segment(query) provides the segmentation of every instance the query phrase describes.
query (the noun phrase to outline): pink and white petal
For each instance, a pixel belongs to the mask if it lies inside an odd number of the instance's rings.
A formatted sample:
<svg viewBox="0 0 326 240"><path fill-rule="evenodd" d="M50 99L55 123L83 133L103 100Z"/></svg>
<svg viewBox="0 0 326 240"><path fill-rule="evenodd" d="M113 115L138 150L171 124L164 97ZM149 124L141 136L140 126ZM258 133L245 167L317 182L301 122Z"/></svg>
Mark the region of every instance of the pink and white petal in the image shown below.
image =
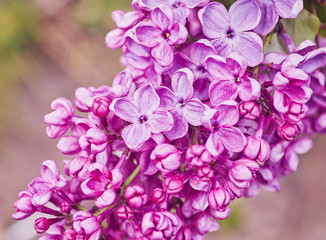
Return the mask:
<svg viewBox="0 0 326 240"><path fill-rule="evenodd" d="M213 56L209 57L208 57L205 62L207 67L207 71L213 76L215 80L229 80L234 79L234 77L232 73L230 72L228 67L226 63L226 59L220 56L216 55Z"/></svg>
<svg viewBox="0 0 326 240"><path fill-rule="evenodd" d="M301 0L273 0L275 8L279 15L283 18L294 18L300 13L303 8L303 1Z"/></svg>
<svg viewBox="0 0 326 240"><path fill-rule="evenodd" d="M166 41L161 41L159 45L153 48L151 52L152 55L158 63L159 64L164 67L168 66L169 65L173 62L173 58L174 54L173 51L173 47L169 45L168 44Z"/></svg>
<svg viewBox="0 0 326 240"><path fill-rule="evenodd" d="M307 73L311 74L312 73L319 68L324 67L326 64L326 48L320 48L322 49L318 49L307 54L305 60L300 64L300 68Z"/></svg>
<svg viewBox="0 0 326 240"><path fill-rule="evenodd" d="M225 36L228 29L229 29L230 19L229 13L223 4L215 2L209 4L205 7L200 10L199 9L198 16L200 21L203 27L203 33L208 37L213 39L216 38L224 37Z"/></svg>
<svg viewBox="0 0 326 240"><path fill-rule="evenodd" d="M211 42L215 49L217 53L221 56L226 58L227 57L233 52L235 51L234 42L234 40L226 37L227 36L223 36L221 37L220 37L211 41Z"/></svg>
<svg viewBox="0 0 326 240"><path fill-rule="evenodd" d="M166 40L169 45L180 44L184 43L187 39L188 33L187 29L184 25L177 23L175 23L170 30L170 35Z"/></svg>
<svg viewBox="0 0 326 240"><path fill-rule="evenodd" d="M218 135L226 149L227 149L232 152L241 152L244 148L246 146L247 142L246 138L240 130L234 127L224 127L226 128L221 128L215 133Z"/></svg>
<svg viewBox="0 0 326 240"><path fill-rule="evenodd" d="M60 174L57 165L54 161L50 160L48 160L43 162L41 170L41 175L43 178L44 179L53 184L54 184L59 181L60 177Z"/></svg>
<svg viewBox="0 0 326 240"><path fill-rule="evenodd" d="M150 139L151 133L151 132L147 126L147 124L143 124L135 123L136 124L132 124L123 129L122 134L123 139L124 139L127 146L131 149L136 149L149 139Z"/></svg>
<svg viewBox="0 0 326 240"><path fill-rule="evenodd" d="M114 99L110 106L110 110L114 112L115 114L116 115L122 119L129 122L137 122L141 114L140 115L140 111L133 102L126 98L120 98L118 99Z"/></svg>
<svg viewBox="0 0 326 240"><path fill-rule="evenodd" d="M238 34L234 40L234 51L240 53L247 61L249 66L254 67L252 66L256 66L259 64L263 61L264 56L262 51L263 45L262 39L255 33L251 32L243 32Z"/></svg>
<svg viewBox="0 0 326 240"><path fill-rule="evenodd" d="M193 99L188 100L183 108L183 114L188 123L189 123L194 126L198 126L201 125L201 119L203 115L203 113L206 109L205 105L198 99L193 98Z"/></svg>
<svg viewBox="0 0 326 240"><path fill-rule="evenodd" d="M152 47L157 46L160 42L164 40L162 36L162 31L158 29L154 26L152 24L144 23L135 28L135 33L137 38L139 42L143 45L147 47Z"/></svg>
<svg viewBox="0 0 326 240"><path fill-rule="evenodd" d="M210 153L212 155L216 157L224 151L224 147L219 137L216 133L211 133L209 137L206 142L206 145L205 145L207 149Z"/></svg>
<svg viewBox="0 0 326 240"><path fill-rule="evenodd" d="M46 191L39 194L35 194L32 199L33 200L31 200L34 206L42 206L49 202L50 198L52 197L53 191L54 190L50 189Z"/></svg>
<svg viewBox="0 0 326 240"><path fill-rule="evenodd" d="M229 10L229 12L231 20L231 25L233 30L240 32L247 31L252 29L256 27L259 23L261 19L261 11L256 1L252 0L239 0L232 4Z"/></svg>
<svg viewBox="0 0 326 240"><path fill-rule="evenodd" d="M238 121L239 120L239 116L238 105L236 101L230 100L228 101L226 101L219 105L215 108L218 112L219 113L218 118L217 120L220 126L231 126L235 125Z"/></svg>
<svg viewBox="0 0 326 240"><path fill-rule="evenodd" d="M212 82L209 89L209 92L211 103L215 106L225 101L230 100L235 100L238 95L238 88L237 84L233 81L228 81L230 80L221 81L217 80L213 82Z"/></svg>
<svg viewBox="0 0 326 240"><path fill-rule="evenodd" d="M180 108L176 108L170 112L173 118L174 123L172 129L167 132L165 132L165 134L169 140L174 140L182 137L186 135L188 131L189 125L188 127L188 123L184 117L181 109Z"/></svg>
<svg viewBox="0 0 326 240"><path fill-rule="evenodd" d="M232 52L226 59L226 64L228 65L229 71L233 73L233 76L237 76L241 77L245 75L247 69L248 63L247 65L247 60L240 54L236 52ZM235 79L235 77L232 78Z"/></svg>
<svg viewBox="0 0 326 240"><path fill-rule="evenodd" d="M102 195L96 199L95 204L97 207L102 208L110 206L115 200L117 195L115 191L116 190L111 189L107 189L109 190L104 191Z"/></svg>
<svg viewBox="0 0 326 240"><path fill-rule="evenodd" d="M138 11L132 11L124 14L122 16L116 23L117 27L119 28L128 29L134 26L143 19L145 15L142 12Z"/></svg>
<svg viewBox="0 0 326 240"><path fill-rule="evenodd" d="M174 108L178 102L178 100L176 96L174 94L169 88L165 87L159 87L155 89L157 93L160 98L160 103L159 107L160 107L166 110L170 110Z"/></svg>
<svg viewBox="0 0 326 240"><path fill-rule="evenodd" d="M171 82L172 88L175 93L177 97L184 99L182 100L184 101L192 97L194 92L193 84L194 78L192 71L188 68L184 68L175 72L172 76Z"/></svg>
<svg viewBox="0 0 326 240"><path fill-rule="evenodd" d="M172 9L174 14L174 18L175 22L180 23L181 23L189 16L190 12L190 10L188 8L181 5L179 7L175 8Z"/></svg>
<svg viewBox="0 0 326 240"><path fill-rule="evenodd" d="M153 23L157 26L163 31L171 28L174 22L174 18L172 9L168 6L164 4L165 5L160 5L151 12L151 19Z"/></svg>
<svg viewBox="0 0 326 240"><path fill-rule="evenodd" d="M151 114L154 110L158 108L160 104L160 99L158 95L152 86L153 85L147 85L145 86L140 88L134 93L134 97L140 109L140 113L148 115Z"/></svg>
<svg viewBox="0 0 326 240"><path fill-rule="evenodd" d="M157 133L163 132L169 130L174 122L173 123L173 119L170 113L163 110L157 110L152 113L152 114L148 116L147 122L152 133L156 134Z"/></svg>
<svg viewBox="0 0 326 240"><path fill-rule="evenodd" d="M271 32L275 26L279 18L279 16L274 7L273 1L269 0L262 0L257 2L260 8L262 17L258 25L253 31L261 35L265 35Z"/></svg>
<svg viewBox="0 0 326 240"><path fill-rule="evenodd" d="M201 39L196 42L190 45L189 52L190 59L194 62L198 64L203 64L207 58L209 56L216 55L216 51L215 51L214 47L211 42L206 39Z"/></svg>
<svg viewBox="0 0 326 240"><path fill-rule="evenodd" d="M107 46L108 47L112 49L118 49L122 47L124 43L125 39L125 35L126 31L122 29L118 28L111 31L106 35L105 42Z"/></svg>
<svg viewBox="0 0 326 240"><path fill-rule="evenodd" d="M273 97L273 103L275 107L280 113L284 113L284 114L288 111L290 102L290 99L282 93L276 89L274 92Z"/></svg>

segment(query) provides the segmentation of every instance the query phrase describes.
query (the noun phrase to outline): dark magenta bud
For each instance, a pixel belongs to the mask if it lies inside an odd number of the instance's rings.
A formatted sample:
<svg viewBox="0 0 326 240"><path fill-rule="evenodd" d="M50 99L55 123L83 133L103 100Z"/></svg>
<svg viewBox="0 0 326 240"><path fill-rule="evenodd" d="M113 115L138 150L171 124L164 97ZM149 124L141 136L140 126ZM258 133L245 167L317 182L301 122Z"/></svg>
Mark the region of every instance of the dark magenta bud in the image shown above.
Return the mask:
<svg viewBox="0 0 326 240"><path fill-rule="evenodd" d="M153 192L151 194L151 199L154 204L158 204L162 203L165 199L166 198L166 194L162 188L155 188Z"/></svg>
<svg viewBox="0 0 326 240"><path fill-rule="evenodd" d="M109 112L109 107L110 105L108 101L107 100L103 98L98 97L93 100L92 108L92 112L97 116L102 118L107 116Z"/></svg>
<svg viewBox="0 0 326 240"><path fill-rule="evenodd" d="M206 165L198 169L197 170L197 176L199 177L201 181L206 181L206 182L211 180L211 179L214 175L214 171L208 166Z"/></svg>
<svg viewBox="0 0 326 240"><path fill-rule="evenodd" d="M120 206L116 211L116 213L117 217L121 219L122 220L129 220L133 218L134 216L134 211L131 207L127 206Z"/></svg>
<svg viewBox="0 0 326 240"><path fill-rule="evenodd" d="M176 176L171 176L166 178L163 183L163 189L169 194L176 194L182 191L184 185L183 181L179 176L175 175Z"/></svg>
<svg viewBox="0 0 326 240"><path fill-rule="evenodd" d="M144 188L137 185L133 186L128 186L125 192L125 196L127 200L129 205L135 208L139 208L147 204L148 198L147 193L146 195L145 190Z"/></svg>
<svg viewBox="0 0 326 240"><path fill-rule="evenodd" d="M227 206L229 205L230 201L230 196L228 192L223 188L222 187L218 187L210 192L208 196L208 202L210 207L216 210L224 211Z"/></svg>
<svg viewBox="0 0 326 240"><path fill-rule="evenodd" d="M259 106L258 103L250 101L246 102L244 102L240 104L239 111L240 111L240 115L247 119L251 119L252 120L257 119L260 115L261 111Z"/></svg>
<svg viewBox="0 0 326 240"><path fill-rule="evenodd" d="M186 159L192 167L200 167L204 165L205 164L209 164L211 161L211 155L208 151L205 146L201 145L193 145L187 150L186 155Z"/></svg>
<svg viewBox="0 0 326 240"><path fill-rule="evenodd" d="M63 201L62 203L61 201L60 208L61 213L68 214L69 214L72 209L72 207L70 203L66 201Z"/></svg>

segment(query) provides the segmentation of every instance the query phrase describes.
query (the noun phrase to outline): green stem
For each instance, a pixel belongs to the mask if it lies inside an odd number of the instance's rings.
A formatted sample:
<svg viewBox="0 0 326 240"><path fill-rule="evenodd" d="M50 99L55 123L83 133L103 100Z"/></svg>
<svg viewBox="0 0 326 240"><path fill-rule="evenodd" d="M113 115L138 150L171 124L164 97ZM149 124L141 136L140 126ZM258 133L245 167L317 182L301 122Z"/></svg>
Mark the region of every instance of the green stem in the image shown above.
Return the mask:
<svg viewBox="0 0 326 240"><path fill-rule="evenodd" d="M123 186L125 188L127 188L129 185L138 174L139 173L141 169L140 166L137 166L137 167L128 178L124 183Z"/></svg>
<svg viewBox="0 0 326 240"><path fill-rule="evenodd" d="M263 53L265 53L267 49L267 48L272 40L274 34L274 30L268 34L265 38L265 41L263 47Z"/></svg>
<svg viewBox="0 0 326 240"><path fill-rule="evenodd" d="M196 145L198 145L198 141L195 128L192 128L192 135L193 143Z"/></svg>

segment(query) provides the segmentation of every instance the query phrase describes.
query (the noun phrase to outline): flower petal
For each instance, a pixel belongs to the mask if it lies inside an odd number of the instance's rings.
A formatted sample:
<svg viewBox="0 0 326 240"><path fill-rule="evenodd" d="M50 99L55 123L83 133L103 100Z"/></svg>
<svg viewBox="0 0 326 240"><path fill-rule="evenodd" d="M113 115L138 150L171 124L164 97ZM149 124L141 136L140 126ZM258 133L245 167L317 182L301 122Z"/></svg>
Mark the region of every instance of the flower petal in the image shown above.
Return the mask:
<svg viewBox="0 0 326 240"><path fill-rule="evenodd" d="M237 84L233 81L228 81L230 80L221 81L217 80L213 82L212 82L209 89L209 92L211 103L215 106L223 102L231 99L234 100L238 95L238 88Z"/></svg>
<svg viewBox="0 0 326 240"><path fill-rule="evenodd" d="M240 130L234 127L226 127L220 129L216 132L221 140L223 144L229 151L236 152L241 152L244 148L246 146L247 142L246 138Z"/></svg>
<svg viewBox="0 0 326 240"><path fill-rule="evenodd" d="M134 97L137 102L138 105L142 114L147 114L147 115L151 114L154 110L158 108L160 104L160 99L158 95L152 86L153 85L147 85L145 86L140 88L134 93Z"/></svg>
<svg viewBox="0 0 326 240"><path fill-rule="evenodd" d="M149 126L152 133L159 133L164 131L168 129L173 124L173 120L171 114L165 111L161 110L157 110L152 113L152 114L148 116L148 118L147 122Z"/></svg>
<svg viewBox="0 0 326 240"><path fill-rule="evenodd" d="M150 139L151 133L147 126L147 124L143 124L135 123L136 124L132 124L123 129L122 134L123 139L124 139L127 146L132 149L135 149L139 147L146 141L149 139Z"/></svg>
<svg viewBox="0 0 326 240"><path fill-rule="evenodd" d="M188 123L189 123L194 126L200 126L201 124L201 118L203 114L203 113L206 109L205 105L198 99L193 98L193 99L188 100L183 108L183 114Z"/></svg>
<svg viewBox="0 0 326 240"><path fill-rule="evenodd" d="M139 118L141 114L140 114L139 110L133 102L126 98L119 98L121 99L116 99L112 102L110 106L110 110L114 112L115 114L116 115L122 119L129 122L134 122L138 121Z"/></svg>

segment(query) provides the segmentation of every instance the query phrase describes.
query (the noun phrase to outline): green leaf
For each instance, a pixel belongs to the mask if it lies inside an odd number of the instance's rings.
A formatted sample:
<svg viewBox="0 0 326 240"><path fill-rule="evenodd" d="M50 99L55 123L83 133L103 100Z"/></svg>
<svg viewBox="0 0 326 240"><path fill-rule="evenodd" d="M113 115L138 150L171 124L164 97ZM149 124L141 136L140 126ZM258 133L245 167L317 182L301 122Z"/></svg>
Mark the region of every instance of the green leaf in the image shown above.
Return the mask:
<svg viewBox="0 0 326 240"><path fill-rule="evenodd" d="M320 25L320 21L317 16L314 15L305 9L303 9L296 19L282 19L281 22L283 23L285 30L289 35L297 47L299 44L305 40L310 39L308 40L314 41L319 31Z"/></svg>

